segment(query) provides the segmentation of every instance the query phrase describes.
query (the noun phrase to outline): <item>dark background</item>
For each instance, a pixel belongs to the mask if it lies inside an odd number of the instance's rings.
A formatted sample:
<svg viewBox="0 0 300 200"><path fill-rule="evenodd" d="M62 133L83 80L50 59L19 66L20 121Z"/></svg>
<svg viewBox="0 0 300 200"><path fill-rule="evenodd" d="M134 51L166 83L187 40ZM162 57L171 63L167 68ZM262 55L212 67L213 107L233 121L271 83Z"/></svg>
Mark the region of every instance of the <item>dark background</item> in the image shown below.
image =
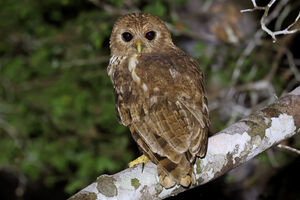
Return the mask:
<svg viewBox="0 0 300 200"><path fill-rule="evenodd" d="M172 0L108 0L104 1L96 0L27 0L21 1L1 0L0 5L0 188L0 199L28 199L65 199L95 180L98 175L115 173L127 167L127 163L140 155L136 145L133 141L127 128L118 124L115 111L112 85L105 70L109 60L109 38L113 24L117 17L123 14L133 12L143 12L155 14L164 20L171 31L175 44L197 59L205 75L212 124L210 132L215 133L256 110L273 102L277 98L293 89L300 84L300 66L299 34L281 35L274 44L271 37L260 31L260 20L263 10L241 14L239 10L253 7L250 1ZM182 199L196 196L203 199L298 199L300 195L299 184L293 182L299 180L300 161L296 154L273 148L238 168L210 183L169 199ZM283 29L293 22L300 9L300 1L280 0L271 7L270 14L278 7L283 7L267 25L272 30ZM297 136L283 143L300 149L300 138ZM260 1L260 5L265 5L270 1ZM300 27L298 22L294 27Z"/></svg>

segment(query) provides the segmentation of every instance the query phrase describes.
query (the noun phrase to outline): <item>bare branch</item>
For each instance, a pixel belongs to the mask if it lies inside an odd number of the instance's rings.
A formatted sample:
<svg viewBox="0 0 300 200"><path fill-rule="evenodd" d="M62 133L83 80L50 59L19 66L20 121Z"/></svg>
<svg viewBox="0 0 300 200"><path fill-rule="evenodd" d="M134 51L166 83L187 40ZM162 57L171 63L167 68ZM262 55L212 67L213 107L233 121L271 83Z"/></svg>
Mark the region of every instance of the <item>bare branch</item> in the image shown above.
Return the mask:
<svg viewBox="0 0 300 200"><path fill-rule="evenodd" d="M290 68L294 75L296 80L300 82L300 73L294 61L294 58L292 52L289 50L286 51L287 58Z"/></svg>
<svg viewBox="0 0 300 200"><path fill-rule="evenodd" d="M264 33L260 30L258 30L255 34L254 38L250 41L240 56L237 61L236 66L233 72L232 79L232 85L235 85L237 81L239 76L240 76L240 71L242 66L244 62L246 57L248 57L256 46L260 43L260 39L263 34Z"/></svg>
<svg viewBox="0 0 300 200"><path fill-rule="evenodd" d="M278 17L280 14L280 12L289 1L290 0L280 0L274 9L265 20L265 24L269 24L273 19L278 18Z"/></svg>
<svg viewBox="0 0 300 200"><path fill-rule="evenodd" d="M278 144L277 147L283 149L290 151L299 155L300 155L300 150L296 149L286 145L280 144Z"/></svg>
<svg viewBox="0 0 300 200"><path fill-rule="evenodd" d="M286 28L282 30L277 31L273 31L268 28L266 24L270 22L270 20L275 18L273 14L272 17L269 17L269 11L272 6L277 0L272 0L265 6L257 6L255 0L251 0L254 8L241 10L242 13L247 12L252 12L256 10L262 10L264 11L263 15L260 20L260 22L262 30L263 30L272 37L274 43L277 39L276 38L277 35L283 35L292 34L298 32L300 29L300 28L295 28L297 29L290 30L298 21L300 17L300 12L299 12L297 17L296 18L293 23L292 23ZM278 8L282 8L282 6L285 2L280 4L281 6ZM278 10L280 9L276 9L276 12L273 13L277 13L279 12Z"/></svg>
<svg viewBox="0 0 300 200"><path fill-rule="evenodd" d="M275 146L282 141L296 134L296 130L300 128L300 85L294 91L279 99L273 104L247 117L232 125L224 130L209 138L207 156L202 159L197 159L194 166L194 170L196 181L190 188L204 184L213 180L234 168L244 163L273 146ZM95 182L88 186L78 193L70 198L70 200L89 199L116 199L120 200L153 199L162 199L175 195L188 189L177 185L169 189L165 189L159 184L156 166L150 162L145 165L144 169L140 166L129 168L113 175L103 175L97 178Z"/></svg>
<svg viewBox="0 0 300 200"><path fill-rule="evenodd" d="M260 45L261 41L261 37L263 36L263 32L262 30L258 30L255 34L253 38L249 41L246 47L241 54L237 61L236 66L233 72L232 77L232 81L231 85L234 86L236 83L240 74L240 70L245 60L253 51L256 47ZM282 0L278 2L278 3L271 13L269 15L265 17L264 21L264 25L265 27L274 19L280 14L280 12L285 5L290 1L288 0ZM272 68L266 79L267 80L271 83L272 78L274 75L278 67L279 60L284 53L285 48L281 48L278 52L272 65ZM258 7L256 4L255 0L251 0L254 8L253 9L241 10L241 12L246 12L256 10L263 10L266 8L264 7ZM272 5L274 4L269 4L266 6ZM298 20L297 17L296 20Z"/></svg>

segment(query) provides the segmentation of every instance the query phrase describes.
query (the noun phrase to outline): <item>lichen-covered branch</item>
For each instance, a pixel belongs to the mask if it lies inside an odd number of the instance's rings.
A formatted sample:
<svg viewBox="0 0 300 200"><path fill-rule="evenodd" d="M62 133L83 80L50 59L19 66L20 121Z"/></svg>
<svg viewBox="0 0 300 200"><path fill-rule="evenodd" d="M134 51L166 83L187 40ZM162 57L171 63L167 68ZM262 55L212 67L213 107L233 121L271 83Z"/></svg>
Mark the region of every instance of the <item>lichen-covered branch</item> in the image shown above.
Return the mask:
<svg viewBox="0 0 300 200"><path fill-rule="evenodd" d="M246 162L267 149L280 143L281 141L291 137L300 130L300 85L294 91L279 99L273 104L247 117L232 125L224 130L209 138L207 156L203 159L197 159L194 166L194 170L196 177L196 182L190 187L195 187L204 184L222 175L232 169ZM169 189L165 189L159 184L157 175L156 166L152 163L147 163L143 170L141 166L126 169L114 175L101 175L96 181L79 192L70 198L70 200L100 200L109 199L124 200L147 199L161 199L175 195L188 189L178 185Z"/></svg>

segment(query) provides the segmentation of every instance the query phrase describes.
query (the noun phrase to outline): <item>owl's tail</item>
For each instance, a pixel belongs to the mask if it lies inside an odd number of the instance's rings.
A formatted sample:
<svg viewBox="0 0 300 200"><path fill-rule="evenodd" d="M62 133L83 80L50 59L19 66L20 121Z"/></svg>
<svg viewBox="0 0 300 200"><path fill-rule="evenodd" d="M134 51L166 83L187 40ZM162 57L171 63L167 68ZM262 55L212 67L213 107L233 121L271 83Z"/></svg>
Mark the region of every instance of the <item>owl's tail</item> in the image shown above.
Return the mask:
<svg viewBox="0 0 300 200"><path fill-rule="evenodd" d="M188 187L191 183L195 181L195 179L193 171L193 165L188 161L187 156L183 155L179 163L177 164L173 162L167 158L164 158L158 162L157 167L158 172L159 176L159 180L161 185L166 188L169 188L175 185L175 184L179 184L185 187Z"/></svg>
<svg viewBox="0 0 300 200"><path fill-rule="evenodd" d="M163 157L158 154L153 152L146 143L142 140L140 136L136 131L133 126L129 126L133 137L138 144L139 147L143 154L147 156L153 163L157 165L158 174L160 183L163 187L168 188L172 187L176 184L179 184L185 187L188 187L195 180L193 170L193 163L191 163L189 157L190 159L191 155L185 155L189 152L178 155L176 155L180 157L177 163L173 161L172 161L166 157Z"/></svg>

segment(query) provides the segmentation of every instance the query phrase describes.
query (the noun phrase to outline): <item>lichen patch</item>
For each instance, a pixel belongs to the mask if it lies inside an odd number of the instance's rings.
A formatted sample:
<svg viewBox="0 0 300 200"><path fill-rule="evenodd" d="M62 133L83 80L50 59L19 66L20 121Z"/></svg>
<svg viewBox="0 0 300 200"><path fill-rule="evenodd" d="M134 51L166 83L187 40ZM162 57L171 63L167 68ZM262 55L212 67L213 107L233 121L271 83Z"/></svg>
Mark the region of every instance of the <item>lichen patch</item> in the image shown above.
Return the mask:
<svg viewBox="0 0 300 200"><path fill-rule="evenodd" d="M202 170L201 169L200 160L198 159L197 158L194 166L196 171L196 174L200 174Z"/></svg>
<svg viewBox="0 0 300 200"><path fill-rule="evenodd" d="M68 199L69 200L96 200L97 198L97 194L91 192L87 192L83 191L81 192L80 192Z"/></svg>
<svg viewBox="0 0 300 200"><path fill-rule="evenodd" d="M242 134L235 134L233 135L222 133L210 138L209 140L208 149L209 154L216 155L225 155L229 153L232 153L233 161L234 164L235 162L235 158L239 156L241 152L245 150L246 145L250 142L251 138L246 131Z"/></svg>
<svg viewBox="0 0 300 200"><path fill-rule="evenodd" d="M250 115L248 118L243 120L243 122L251 129L248 132L248 134L252 137L257 136L257 135L261 137L262 140L265 136L265 131L269 126L270 128L271 123L270 119L266 117L258 116L256 116ZM261 123L261 121L264 121L264 123Z"/></svg>
<svg viewBox="0 0 300 200"><path fill-rule="evenodd" d="M292 134L296 131L296 126L295 126L293 117L284 113L285 114L280 114L279 117L275 118L271 118L271 127L266 129L265 131L265 135L268 139L268 142L272 144L278 141L280 141Z"/></svg>
<svg viewBox="0 0 300 200"><path fill-rule="evenodd" d="M117 188L115 184L115 179L109 176L100 176L99 178L98 176L96 183L97 181L97 190L102 194L107 197L112 197L117 196L118 192L117 193Z"/></svg>
<svg viewBox="0 0 300 200"><path fill-rule="evenodd" d="M133 178L132 180L131 178L131 185L136 189L134 190L138 189L141 184L140 183L138 179L137 178Z"/></svg>

